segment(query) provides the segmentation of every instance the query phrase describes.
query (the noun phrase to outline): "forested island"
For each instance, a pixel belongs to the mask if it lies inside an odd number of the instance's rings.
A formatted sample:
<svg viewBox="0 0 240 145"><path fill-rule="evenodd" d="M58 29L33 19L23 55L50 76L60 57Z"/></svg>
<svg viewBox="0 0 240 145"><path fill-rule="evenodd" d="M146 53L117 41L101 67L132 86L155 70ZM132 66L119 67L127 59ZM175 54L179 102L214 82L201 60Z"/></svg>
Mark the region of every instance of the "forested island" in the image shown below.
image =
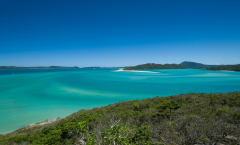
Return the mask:
<svg viewBox="0 0 240 145"><path fill-rule="evenodd" d="M240 145L240 92L232 92L228 93L207 94L203 93L198 94L194 93L165 97L156 97L140 100L135 100L120 102L103 107L97 107L93 109L85 110L81 110L63 119L58 118L55 122L43 125L30 126L19 129L11 133L3 135L0 135L0 144L8 145L13 144L52 144L65 145L69 144L84 145L93 145L97 144L102 145L121 145L125 144L138 145L142 144L153 145L170 145L174 144L179 145L222 144L235 145Z"/></svg>
<svg viewBox="0 0 240 145"><path fill-rule="evenodd" d="M180 65L186 68L200 69L209 68L221 66L222 65L208 65L200 63L193 62L187 61L185 61L179 64Z"/></svg>
<svg viewBox="0 0 240 145"><path fill-rule="evenodd" d="M0 66L0 69L61 69L76 68L80 68L76 66L74 67L70 67L60 66L56 66L42 67L25 67L11 66Z"/></svg>
<svg viewBox="0 0 240 145"><path fill-rule="evenodd" d="M143 64L135 66L129 67L124 67L123 70L138 70L153 69L179 69L186 68L182 66L177 64L165 64L161 65L163 64L148 63L147 64Z"/></svg>
<svg viewBox="0 0 240 145"><path fill-rule="evenodd" d="M182 69L186 68L199 69L211 68L221 66L223 65L207 65L199 63L187 61L185 61L179 64L159 64L151 63L143 64L135 66L129 67L124 67L123 71L124 70L136 70L153 69Z"/></svg>
<svg viewBox="0 0 240 145"><path fill-rule="evenodd" d="M211 68L206 68L206 70L210 70L223 71L240 71L240 64L236 64L238 65L225 65Z"/></svg>
<svg viewBox="0 0 240 145"><path fill-rule="evenodd" d="M143 64L135 66L128 67L124 67L123 70L138 70L155 69L184 69L188 68L197 69L211 70L222 71L240 71L240 64L234 65L209 65L193 62L185 61L179 64L159 64L151 63Z"/></svg>

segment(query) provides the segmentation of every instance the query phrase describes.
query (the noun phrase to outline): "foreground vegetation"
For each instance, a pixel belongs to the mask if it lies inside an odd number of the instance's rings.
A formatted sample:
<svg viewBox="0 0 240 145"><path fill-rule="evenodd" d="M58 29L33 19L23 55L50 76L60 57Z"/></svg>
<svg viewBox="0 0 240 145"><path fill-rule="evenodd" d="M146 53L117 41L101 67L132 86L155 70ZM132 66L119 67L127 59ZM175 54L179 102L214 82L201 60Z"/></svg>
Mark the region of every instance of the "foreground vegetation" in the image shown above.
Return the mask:
<svg viewBox="0 0 240 145"><path fill-rule="evenodd" d="M59 120L49 125L33 128L23 128L9 134L0 136L0 144L49 144L70 145L74 144L78 145L111 144L116 145L129 144L136 145L140 144L157 145L191 145L195 144L202 145L228 144L235 145L240 144L240 92L230 92L232 93L208 94L198 94L192 93L166 97L157 97L141 100L134 100L112 104L105 107L101 107L88 110L81 110L63 119L57 119Z"/></svg>

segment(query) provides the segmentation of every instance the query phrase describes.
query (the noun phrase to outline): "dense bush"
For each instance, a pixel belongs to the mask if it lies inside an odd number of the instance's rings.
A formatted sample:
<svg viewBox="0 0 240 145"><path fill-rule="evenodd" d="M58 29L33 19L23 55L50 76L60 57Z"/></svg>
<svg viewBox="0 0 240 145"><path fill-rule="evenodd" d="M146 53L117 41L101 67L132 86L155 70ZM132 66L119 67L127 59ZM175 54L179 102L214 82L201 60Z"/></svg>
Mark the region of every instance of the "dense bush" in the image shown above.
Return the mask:
<svg viewBox="0 0 240 145"><path fill-rule="evenodd" d="M135 100L111 104L105 107L101 107L88 110L82 110L47 126L33 129L15 131L15 132L0 136L0 144L12 144L16 143L27 144L57 144L61 145L84 144L88 145L101 144L109 145L110 144L118 145L123 144L130 144L134 145L141 144L155 144L159 145L163 144L170 145L174 144L181 145L204 144L218 144L218 143L235 145L240 143L240 92L231 92L233 93L207 94L197 94L193 93L189 94L183 94L175 96L163 97L157 97L141 100Z"/></svg>

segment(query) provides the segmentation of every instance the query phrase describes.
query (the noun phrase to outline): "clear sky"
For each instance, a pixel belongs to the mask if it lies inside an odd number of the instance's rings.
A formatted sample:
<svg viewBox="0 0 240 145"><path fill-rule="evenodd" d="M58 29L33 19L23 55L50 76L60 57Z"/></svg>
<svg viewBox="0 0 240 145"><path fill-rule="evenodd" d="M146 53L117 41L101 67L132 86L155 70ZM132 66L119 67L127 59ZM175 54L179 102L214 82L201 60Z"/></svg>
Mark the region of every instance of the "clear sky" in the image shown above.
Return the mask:
<svg viewBox="0 0 240 145"><path fill-rule="evenodd" d="M21 66L48 66L52 65L71 66L128 66L146 63L180 63L183 61L193 61L208 64L240 64L240 0L0 0L0 66L6 66L10 65Z"/></svg>

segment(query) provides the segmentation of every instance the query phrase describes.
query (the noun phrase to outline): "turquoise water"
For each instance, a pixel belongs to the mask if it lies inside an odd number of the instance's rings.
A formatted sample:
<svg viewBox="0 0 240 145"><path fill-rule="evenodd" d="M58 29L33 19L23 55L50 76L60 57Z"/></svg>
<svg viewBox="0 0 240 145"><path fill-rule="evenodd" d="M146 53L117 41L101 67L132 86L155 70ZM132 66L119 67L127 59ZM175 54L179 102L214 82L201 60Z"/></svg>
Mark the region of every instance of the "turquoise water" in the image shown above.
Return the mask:
<svg viewBox="0 0 240 145"><path fill-rule="evenodd" d="M240 72L221 71L207 71L195 69L161 70L157 70L133 72L119 71L119 69L65 69L63 70L0 70L0 133L5 133L10 132L19 128L25 126L48 119L54 119L58 117L65 117L81 109L88 109L96 107L103 106L120 101L142 99L157 96L165 96L195 92L196 93L215 93L236 91L240 91Z"/></svg>

